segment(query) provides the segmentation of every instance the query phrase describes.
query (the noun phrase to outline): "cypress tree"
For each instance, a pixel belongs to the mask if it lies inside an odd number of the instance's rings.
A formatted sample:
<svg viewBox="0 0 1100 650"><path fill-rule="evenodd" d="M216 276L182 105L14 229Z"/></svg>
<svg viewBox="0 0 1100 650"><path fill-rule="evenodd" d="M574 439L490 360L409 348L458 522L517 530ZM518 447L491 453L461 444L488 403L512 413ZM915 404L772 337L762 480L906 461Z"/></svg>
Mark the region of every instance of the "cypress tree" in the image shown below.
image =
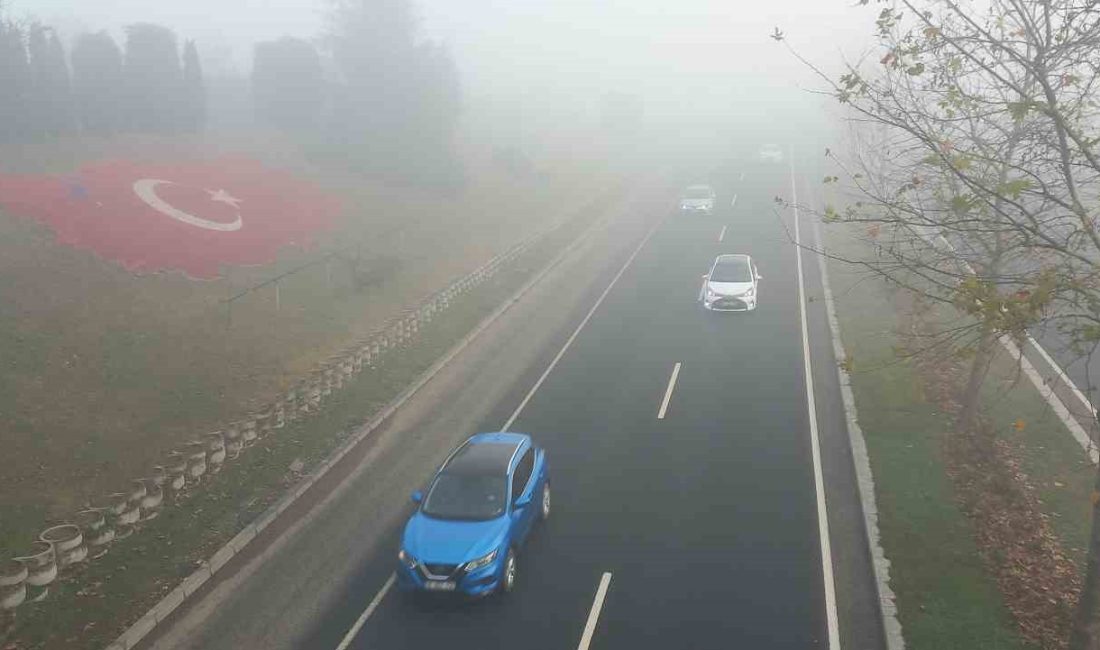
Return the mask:
<svg viewBox="0 0 1100 650"><path fill-rule="evenodd" d="M72 69L72 85L79 125L87 133L104 135L114 133L122 123L122 90L124 83L122 51L106 31L93 34L83 34L77 40L71 53Z"/></svg>
<svg viewBox="0 0 1100 650"><path fill-rule="evenodd" d="M183 58L183 91L184 95L182 104L183 114L183 125L186 130L192 132L201 130L205 126L207 97L201 65L194 40L188 40L185 46Z"/></svg>

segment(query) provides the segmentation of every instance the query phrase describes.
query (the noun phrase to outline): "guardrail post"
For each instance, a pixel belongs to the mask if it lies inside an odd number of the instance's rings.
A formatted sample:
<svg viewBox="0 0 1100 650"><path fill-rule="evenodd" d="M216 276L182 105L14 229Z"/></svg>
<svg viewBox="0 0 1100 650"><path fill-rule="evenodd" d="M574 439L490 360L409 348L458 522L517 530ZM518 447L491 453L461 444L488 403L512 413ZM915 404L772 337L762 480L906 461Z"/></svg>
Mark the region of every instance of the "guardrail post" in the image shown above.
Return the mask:
<svg viewBox="0 0 1100 650"><path fill-rule="evenodd" d="M27 567L23 563L13 559L0 562L0 610L13 610L26 600L27 588L25 581L28 575Z"/></svg>
<svg viewBox="0 0 1100 650"><path fill-rule="evenodd" d="M49 586L57 579L58 569L54 548L51 543L39 540L32 543L31 552L26 556L14 558L26 566L28 574L24 581L26 585L26 602L40 602L48 596Z"/></svg>

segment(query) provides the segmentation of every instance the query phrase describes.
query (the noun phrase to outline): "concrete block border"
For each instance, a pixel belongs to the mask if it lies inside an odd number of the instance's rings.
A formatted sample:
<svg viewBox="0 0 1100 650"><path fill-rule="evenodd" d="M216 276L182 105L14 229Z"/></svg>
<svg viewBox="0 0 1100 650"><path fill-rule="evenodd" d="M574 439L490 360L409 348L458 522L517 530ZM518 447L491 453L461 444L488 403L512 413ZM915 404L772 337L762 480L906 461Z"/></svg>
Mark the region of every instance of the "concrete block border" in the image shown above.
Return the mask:
<svg viewBox="0 0 1100 650"><path fill-rule="evenodd" d="M870 551L881 620L883 625L887 650L905 650L905 644L902 627L898 618L895 595L890 586L890 563L881 547L874 481L865 439L859 423L849 373L838 363L836 368L839 381L861 505L864 518L864 529ZM819 222L815 219L813 225L816 242L821 251L816 252L835 358L838 362L848 357L840 337L835 305L829 282L824 252L825 248Z"/></svg>
<svg viewBox="0 0 1100 650"><path fill-rule="evenodd" d="M104 650L129 650L135 647L178 608L191 598L205 582L222 570L235 555L242 552L255 537L270 525L344 457L377 429L488 328L582 244L591 239L590 234L608 224L610 209L581 232L545 266L499 306L413 382L343 442L307 475L214 554L111 643Z"/></svg>

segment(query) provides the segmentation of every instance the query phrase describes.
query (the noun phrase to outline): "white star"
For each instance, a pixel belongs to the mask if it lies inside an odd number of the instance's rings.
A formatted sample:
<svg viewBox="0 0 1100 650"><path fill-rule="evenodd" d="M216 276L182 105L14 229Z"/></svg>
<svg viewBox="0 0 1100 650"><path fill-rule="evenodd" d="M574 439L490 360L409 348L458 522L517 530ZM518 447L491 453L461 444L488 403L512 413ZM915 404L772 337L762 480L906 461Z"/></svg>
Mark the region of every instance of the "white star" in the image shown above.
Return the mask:
<svg viewBox="0 0 1100 650"><path fill-rule="evenodd" d="M210 195L210 199L213 201L224 203L238 209L242 200L235 198L223 189L220 189L216 191L210 190L205 191Z"/></svg>

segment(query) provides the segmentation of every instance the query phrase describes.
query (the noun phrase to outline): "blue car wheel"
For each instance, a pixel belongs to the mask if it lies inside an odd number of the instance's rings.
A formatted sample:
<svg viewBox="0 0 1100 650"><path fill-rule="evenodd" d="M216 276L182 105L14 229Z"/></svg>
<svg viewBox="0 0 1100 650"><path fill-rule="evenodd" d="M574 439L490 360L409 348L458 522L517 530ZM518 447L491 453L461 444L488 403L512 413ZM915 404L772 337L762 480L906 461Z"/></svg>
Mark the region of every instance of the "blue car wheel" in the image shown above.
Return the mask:
<svg viewBox="0 0 1100 650"><path fill-rule="evenodd" d="M550 515L551 507L551 495L549 482L547 481L543 487L541 499L540 515L541 521L546 521Z"/></svg>
<svg viewBox="0 0 1100 650"><path fill-rule="evenodd" d="M509 548L505 563L503 575L501 582L500 588L503 593L510 593L514 588L515 583L517 566L516 557L513 549Z"/></svg>

